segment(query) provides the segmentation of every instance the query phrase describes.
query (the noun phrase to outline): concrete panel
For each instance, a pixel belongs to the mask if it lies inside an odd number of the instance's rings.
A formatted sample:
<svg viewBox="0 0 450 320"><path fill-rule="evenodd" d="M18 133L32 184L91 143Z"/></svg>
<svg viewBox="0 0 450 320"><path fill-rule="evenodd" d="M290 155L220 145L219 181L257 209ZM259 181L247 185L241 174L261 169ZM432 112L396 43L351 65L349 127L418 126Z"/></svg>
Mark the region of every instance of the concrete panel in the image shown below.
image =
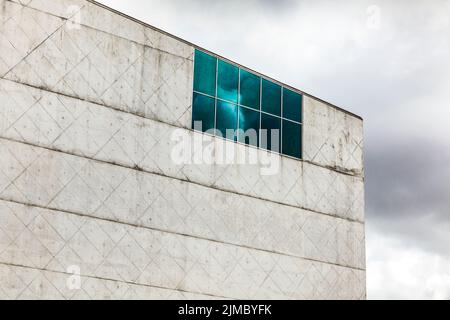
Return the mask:
<svg viewBox="0 0 450 320"><path fill-rule="evenodd" d="M363 128L361 120L312 98L305 97L304 124L304 161L298 161L200 134L191 131L193 67L193 46L86 0L0 0L0 189L0 279L0 298L101 299L215 298L326 299L365 299ZM75 265L81 268L81 289L73 291L67 288L68 268ZM180 162L180 139L192 148L184 151L186 158ZM251 164L238 162L251 156L258 161Z"/></svg>
<svg viewBox="0 0 450 320"><path fill-rule="evenodd" d="M258 159L267 159L267 163L274 166L273 174L263 175L261 163L249 164L222 164L216 161L210 165L205 160L195 164L196 153L194 149L189 150L189 160L195 160L178 164L173 157L173 152L179 143L174 137L180 135L190 140L203 139L202 135L154 121L119 112L108 108L21 85L7 81L0 81L0 94L4 105L1 111L3 115L0 130L0 136L13 139L125 166L160 174L225 190L357 221L363 221L364 205L364 186L362 177L342 174L326 168L248 148L244 146L226 142L225 147L230 148L237 158L250 152L256 153ZM222 139L209 137L211 153L216 155L224 144Z"/></svg>
<svg viewBox="0 0 450 320"><path fill-rule="evenodd" d="M336 299L360 299L365 297L364 271L347 268L281 255L142 228L86 217L1 201L0 208L2 219L6 220L7 229L2 225L0 263L11 264L63 273L71 266L78 266L84 276L113 280L141 285L153 286L224 297L244 299L313 299L317 298ZM61 282L55 287L64 289L66 282Z"/></svg>
<svg viewBox="0 0 450 320"><path fill-rule="evenodd" d="M1 47L0 56L0 75L8 79L97 103L182 127L191 128L191 119L193 64L192 57L185 58L82 25L78 28L69 27L68 21L7 1L4 14L8 20L0 30ZM173 39L168 40L166 45L164 38L152 35L152 31L144 31L150 42L160 47L172 46ZM105 21L97 17L95 20L105 25ZM99 7L88 7L107 12ZM193 48L189 48L191 57L193 53Z"/></svg>
<svg viewBox="0 0 450 320"><path fill-rule="evenodd" d="M2 24L0 30L0 77L8 72L19 63L37 47L49 37L49 36L63 25L63 20L38 11L26 8L19 4L10 1L2 0L0 5Z"/></svg>
<svg viewBox="0 0 450 320"><path fill-rule="evenodd" d="M129 19L119 14L114 14L110 11L103 8L91 1L81 0L61 0L57 1L51 0L33 0L28 3L22 4L29 8L54 15L64 19L69 19L69 28L76 23L119 37L169 53L187 59L193 59L192 47L155 29ZM22 3L17 0L11 1L20 4Z"/></svg>
<svg viewBox="0 0 450 320"><path fill-rule="evenodd" d="M99 162L0 139L0 198L17 202L87 215L125 223L163 230L245 246L288 254L300 257L364 269L364 226L360 223L309 212L296 208L205 187L191 183Z"/></svg>
<svg viewBox="0 0 450 320"><path fill-rule="evenodd" d="M168 300L199 300L220 299L220 297L215 297L168 289L139 285L123 282L83 276L80 277L80 287L74 288L71 279L75 275L66 273L56 272L3 264L0 264L0 300L33 300L37 299L56 300Z"/></svg>
<svg viewBox="0 0 450 320"><path fill-rule="evenodd" d="M351 174L360 176L364 176L363 141L363 123L360 119L331 107L315 99L308 97L304 97L304 159L324 166L329 167Z"/></svg>

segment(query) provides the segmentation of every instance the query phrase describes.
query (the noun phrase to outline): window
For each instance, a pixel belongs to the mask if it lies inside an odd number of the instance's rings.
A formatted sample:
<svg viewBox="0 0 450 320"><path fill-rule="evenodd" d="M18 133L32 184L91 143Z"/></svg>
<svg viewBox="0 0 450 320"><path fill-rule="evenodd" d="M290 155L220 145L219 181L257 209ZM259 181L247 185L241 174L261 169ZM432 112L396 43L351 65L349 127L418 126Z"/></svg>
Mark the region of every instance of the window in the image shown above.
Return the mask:
<svg viewBox="0 0 450 320"><path fill-rule="evenodd" d="M240 96L239 103L244 106L255 109L260 110L260 98L261 82L261 78L246 71L241 69L240 72Z"/></svg>
<svg viewBox="0 0 450 320"><path fill-rule="evenodd" d="M302 105L302 97L301 95L290 90L285 88L283 88L283 117L290 120L298 122L302 122L301 115L301 108L297 107Z"/></svg>
<svg viewBox="0 0 450 320"><path fill-rule="evenodd" d="M276 152L281 152L281 147L280 143L281 139L281 119L277 117L265 114L262 114L261 121L261 146L262 148Z"/></svg>
<svg viewBox="0 0 450 320"><path fill-rule="evenodd" d="M259 136L260 116L260 112L255 111L244 107L239 107L239 142L249 145L252 145L256 147L259 146Z"/></svg>
<svg viewBox="0 0 450 320"><path fill-rule="evenodd" d="M293 157L297 158L301 158L301 127L300 125L288 120L283 120L283 129L282 146L283 154Z"/></svg>
<svg viewBox="0 0 450 320"><path fill-rule="evenodd" d="M216 135L223 137L230 140L237 140L236 134L237 130L237 105L222 101L218 101L217 104L216 130Z"/></svg>
<svg viewBox="0 0 450 320"><path fill-rule="evenodd" d="M214 127L215 105L215 99L200 94L194 93L193 110L193 129L200 131L205 132L209 130L214 130L215 126Z"/></svg>
<svg viewBox="0 0 450 320"><path fill-rule="evenodd" d="M281 86L269 81L264 79L262 83L262 111L275 115L280 116L281 114Z"/></svg>
<svg viewBox="0 0 450 320"><path fill-rule="evenodd" d="M218 98L226 100L234 103L238 103L238 90L239 72L238 68L228 63L219 60L218 69L218 92L217 94Z"/></svg>
<svg viewBox="0 0 450 320"><path fill-rule="evenodd" d="M215 96L216 88L216 71L217 59L204 53L200 51L196 50L195 55L194 80L194 90L198 92L206 94L211 96Z"/></svg>
<svg viewBox="0 0 450 320"><path fill-rule="evenodd" d="M283 154L290 157L301 159L302 155L302 110L303 98L301 94L226 61L214 57L196 49L195 55L193 109L193 130L207 132L234 141Z"/></svg>

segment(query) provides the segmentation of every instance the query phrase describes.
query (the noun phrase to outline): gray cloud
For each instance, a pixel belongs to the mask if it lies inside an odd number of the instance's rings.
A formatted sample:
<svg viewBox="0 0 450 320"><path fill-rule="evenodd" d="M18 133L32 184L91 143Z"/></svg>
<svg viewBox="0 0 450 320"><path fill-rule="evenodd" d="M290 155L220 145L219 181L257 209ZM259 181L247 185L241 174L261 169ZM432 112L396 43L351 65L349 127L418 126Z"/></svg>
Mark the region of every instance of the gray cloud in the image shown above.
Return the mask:
<svg viewBox="0 0 450 320"><path fill-rule="evenodd" d="M371 212L377 212L377 216L381 218L394 216L398 217L405 215L412 217L419 215L429 215L440 216L441 220L447 219L450 223L450 150L445 148L441 145L436 145L434 141L430 141L412 136L412 139L398 144L385 139L385 143L367 151L367 181L368 207Z"/></svg>
<svg viewBox="0 0 450 320"><path fill-rule="evenodd" d="M450 169L448 165L450 161L450 149L446 149L432 141L415 137L402 143L386 140L381 144L368 149L366 157L367 201L366 207L368 223L380 232L392 237L403 238L405 247L413 246L429 252L435 252L450 257L450 249L447 245L450 241Z"/></svg>

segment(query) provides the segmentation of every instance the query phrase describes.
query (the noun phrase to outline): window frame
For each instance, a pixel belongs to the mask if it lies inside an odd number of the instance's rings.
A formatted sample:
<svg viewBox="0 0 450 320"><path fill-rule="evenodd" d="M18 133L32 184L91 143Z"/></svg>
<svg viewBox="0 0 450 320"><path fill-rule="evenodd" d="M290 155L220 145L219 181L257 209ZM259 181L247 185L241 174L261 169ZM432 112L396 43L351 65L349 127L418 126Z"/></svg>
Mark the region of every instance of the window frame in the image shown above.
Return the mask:
<svg viewBox="0 0 450 320"><path fill-rule="evenodd" d="M240 114L239 109L242 108L254 111L259 112L260 123L259 124L258 146L241 142L238 135L234 141L217 135L203 132L204 134L216 137L231 142L252 148L254 148L299 161L304 161L304 116L305 94L301 91L250 69L218 55L195 47L195 50L216 58L216 88L215 96L213 96L197 91L192 88L192 93L203 95L210 98L215 99L214 108L214 133L217 128L217 105L219 101L234 104L237 108L237 128L239 131L240 119L239 120ZM222 61L238 68L238 95L237 102L226 100L218 97L218 93L219 61ZM266 149L261 147L261 137L262 115L264 114L277 118L281 121L280 144L280 151L278 152ZM240 98L241 86L241 70L258 77L260 81L260 90L259 109L257 109L241 104ZM294 157L283 153L283 121L288 121L300 126L300 130L301 134L300 139L300 158ZM281 112L279 116L262 110L263 80L268 81L281 87L281 102L280 100ZM283 95L285 90L291 91L301 96L300 112L301 120L300 122L292 120L288 118L284 118L284 99ZM195 55L194 53L193 64L193 70L195 71ZM193 109L191 113L192 115L194 110ZM197 131L191 128L191 130ZM195 74L193 76L195 79Z"/></svg>

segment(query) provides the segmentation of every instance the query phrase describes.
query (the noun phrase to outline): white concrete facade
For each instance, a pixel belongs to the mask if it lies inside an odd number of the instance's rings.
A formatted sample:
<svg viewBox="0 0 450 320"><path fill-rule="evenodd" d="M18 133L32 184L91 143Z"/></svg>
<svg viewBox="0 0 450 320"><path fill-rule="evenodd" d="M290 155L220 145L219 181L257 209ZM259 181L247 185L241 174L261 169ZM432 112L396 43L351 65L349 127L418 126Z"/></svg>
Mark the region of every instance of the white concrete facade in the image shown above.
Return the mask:
<svg viewBox="0 0 450 320"><path fill-rule="evenodd" d="M194 46L86 0L0 0L0 299L104 299L109 298L132 299L362 299L366 297L365 278L363 124L361 119L310 96L304 96L303 161L276 156L279 166L276 175L261 175L259 165L174 163L172 153L177 144L173 137L180 134L190 139L200 138L212 144L211 153L220 153L223 140L204 136L191 130ZM237 155L251 153L264 157L267 152L227 142ZM70 283L74 278L74 268L79 271L79 286L73 289Z"/></svg>

